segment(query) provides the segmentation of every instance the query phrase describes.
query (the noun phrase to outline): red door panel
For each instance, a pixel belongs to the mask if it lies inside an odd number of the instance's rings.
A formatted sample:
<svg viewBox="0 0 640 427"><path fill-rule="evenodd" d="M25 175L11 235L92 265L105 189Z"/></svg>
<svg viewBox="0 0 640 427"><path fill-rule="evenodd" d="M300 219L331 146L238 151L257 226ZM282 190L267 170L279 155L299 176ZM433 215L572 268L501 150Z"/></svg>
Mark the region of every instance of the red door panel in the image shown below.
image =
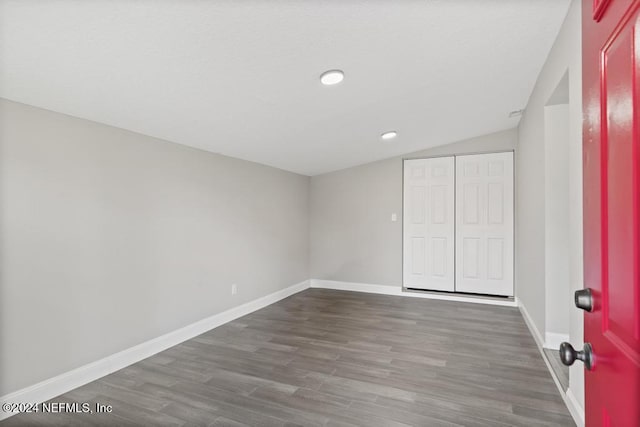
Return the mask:
<svg viewBox="0 0 640 427"><path fill-rule="evenodd" d="M610 1L611 0L593 0L593 19L597 20L601 20L600 19L604 13L607 6Z"/></svg>
<svg viewBox="0 0 640 427"><path fill-rule="evenodd" d="M584 181L584 244L585 286L592 289L594 294L594 311L585 314L585 341L592 345L595 363L593 369L585 372L586 426L640 426L640 285L639 274L640 252L640 56L640 0L583 0L583 108L584 116L583 139Z"/></svg>

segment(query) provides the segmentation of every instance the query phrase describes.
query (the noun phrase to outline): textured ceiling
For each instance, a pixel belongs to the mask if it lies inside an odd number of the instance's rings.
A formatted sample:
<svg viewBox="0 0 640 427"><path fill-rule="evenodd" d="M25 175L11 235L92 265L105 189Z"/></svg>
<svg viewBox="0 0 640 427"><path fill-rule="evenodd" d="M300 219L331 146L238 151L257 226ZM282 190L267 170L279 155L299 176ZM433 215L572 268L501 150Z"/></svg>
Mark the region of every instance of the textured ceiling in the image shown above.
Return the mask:
<svg viewBox="0 0 640 427"><path fill-rule="evenodd" d="M470 0L374 1L339 0L131 1L18 0L0 2L0 97L135 131L175 142L308 175L330 171L516 126L518 118L508 118L509 111L523 109L568 8L568 0ZM341 84L325 88L317 79L324 70L342 68L346 77ZM400 135L393 141L381 141L380 133L396 129Z"/></svg>

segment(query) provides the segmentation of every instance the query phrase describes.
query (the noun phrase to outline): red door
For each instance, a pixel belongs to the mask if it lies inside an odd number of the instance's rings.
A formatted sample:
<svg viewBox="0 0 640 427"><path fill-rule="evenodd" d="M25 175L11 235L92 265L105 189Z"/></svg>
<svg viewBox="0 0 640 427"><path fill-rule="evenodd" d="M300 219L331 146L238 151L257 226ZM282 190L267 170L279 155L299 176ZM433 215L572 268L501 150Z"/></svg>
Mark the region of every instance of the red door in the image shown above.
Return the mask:
<svg viewBox="0 0 640 427"><path fill-rule="evenodd" d="M585 288L591 288L593 295L593 310L584 314L584 341L591 344L594 363L591 370L585 370L586 426L640 426L640 286L639 282L640 148L640 0L583 0L583 100L584 242Z"/></svg>

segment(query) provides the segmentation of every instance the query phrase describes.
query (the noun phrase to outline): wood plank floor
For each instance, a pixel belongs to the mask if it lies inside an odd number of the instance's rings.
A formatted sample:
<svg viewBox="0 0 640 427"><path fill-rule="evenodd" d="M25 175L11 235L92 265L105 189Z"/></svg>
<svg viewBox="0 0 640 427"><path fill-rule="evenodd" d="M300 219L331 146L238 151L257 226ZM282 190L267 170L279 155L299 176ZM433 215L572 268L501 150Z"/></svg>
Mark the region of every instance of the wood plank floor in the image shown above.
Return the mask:
<svg viewBox="0 0 640 427"><path fill-rule="evenodd" d="M114 405L111 414L22 414L4 421L6 425L57 425L294 426L545 426L574 425L518 310L513 308L318 289L309 289L181 344L150 358L52 400L56 402L88 402Z"/></svg>
<svg viewBox="0 0 640 427"><path fill-rule="evenodd" d="M545 356L546 356L550 363L552 368L556 375L564 391L566 392L569 386L569 367L562 364L559 354L558 350L544 349Z"/></svg>

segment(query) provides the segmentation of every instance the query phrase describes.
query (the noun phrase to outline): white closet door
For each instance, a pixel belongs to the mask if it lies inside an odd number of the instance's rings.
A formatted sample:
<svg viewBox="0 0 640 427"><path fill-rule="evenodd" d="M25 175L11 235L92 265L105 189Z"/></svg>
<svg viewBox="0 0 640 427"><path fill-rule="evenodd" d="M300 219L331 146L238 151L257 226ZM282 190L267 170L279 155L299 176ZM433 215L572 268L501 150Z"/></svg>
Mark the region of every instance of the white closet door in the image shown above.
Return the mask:
<svg viewBox="0 0 640 427"><path fill-rule="evenodd" d="M513 172L513 152L475 155L456 156L456 291L474 293L513 296L513 248L514 242L513 231L514 227Z"/></svg>
<svg viewBox="0 0 640 427"><path fill-rule="evenodd" d="M454 203L455 162L453 157L404 160L403 251L403 287L447 291L454 291L454 224L455 220Z"/></svg>

